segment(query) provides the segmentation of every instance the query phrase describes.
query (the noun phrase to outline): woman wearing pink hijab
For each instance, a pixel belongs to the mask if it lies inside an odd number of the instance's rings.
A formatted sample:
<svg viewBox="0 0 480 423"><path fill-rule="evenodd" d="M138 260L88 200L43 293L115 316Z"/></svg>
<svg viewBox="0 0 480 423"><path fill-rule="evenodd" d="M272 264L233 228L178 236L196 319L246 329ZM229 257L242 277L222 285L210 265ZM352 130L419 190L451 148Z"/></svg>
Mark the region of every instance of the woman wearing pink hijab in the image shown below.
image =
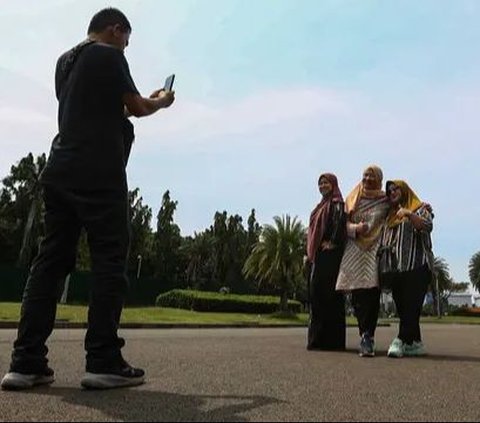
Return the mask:
<svg viewBox="0 0 480 423"><path fill-rule="evenodd" d="M323 198L311 213L307 239L307 263L311 269L309 277L310 315L308 332L307 350L345 350L345 312L344 295L334 290L342 257L346 238L346 218L343 199L336 176L327 172L320 176L318 183L320 192Z"/></svg>

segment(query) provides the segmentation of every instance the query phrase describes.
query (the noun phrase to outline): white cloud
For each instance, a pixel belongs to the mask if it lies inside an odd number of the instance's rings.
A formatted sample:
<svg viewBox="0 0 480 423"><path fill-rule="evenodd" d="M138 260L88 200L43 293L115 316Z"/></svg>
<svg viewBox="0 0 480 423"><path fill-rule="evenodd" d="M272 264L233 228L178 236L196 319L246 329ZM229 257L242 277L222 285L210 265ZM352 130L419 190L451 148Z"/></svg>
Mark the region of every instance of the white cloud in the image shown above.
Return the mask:
<svg viewBox="0 0 480 423"><path fill-rule="evenodd" d="M315 88L294 88L286 90L266 91L240 99L236 102L214 106L186 100L182 102L181 93L177 95L178 99L172 108L166 111L161 111L159 115L138 123L138 135L147 139L151 139L160 134L166 144L171 137L178 138L187 143L198 143L201 139L210 143L212 138L219 139L224 136L244 134L249 134L266 126L284 125L306 119L312 121L330 116L341 116L346 114L349 106L342 93L313 87Z"/></svg>
<svg viewBox="0 0 480 423"><path fill-rule="evenodd" d="M43 0L41 3L36 0L24 0L20 1L0 0L0 16L5 15L13 15L17 14L26 15L35 15L50 9L70 3L74 3L74 0Z"/></svg>
<svg viewBox="0 0 480 423"><path fill-rule="evenodd" d="M51 116L48 116L38 111L32 110L27 110L19 108L13 107L4 107L0 107L0 125L3 121L3 123L18 124L18 125L25 124L27 125L41 123L47 123L47 124L51 122Z"/></svg>

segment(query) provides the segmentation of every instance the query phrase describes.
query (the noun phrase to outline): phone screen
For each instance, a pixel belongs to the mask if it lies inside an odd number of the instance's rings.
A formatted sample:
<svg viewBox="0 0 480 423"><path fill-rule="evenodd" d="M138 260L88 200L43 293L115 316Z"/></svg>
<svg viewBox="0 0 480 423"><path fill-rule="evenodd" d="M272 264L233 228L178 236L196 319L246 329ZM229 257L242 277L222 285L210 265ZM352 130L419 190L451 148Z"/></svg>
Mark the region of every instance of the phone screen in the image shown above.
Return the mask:
<svg viewBox="0 0 480 423"><path fill-rule="evenodd" d="M174 80L175 78L175 74L172 74L166 78L164 87L165 91L172 91L173 87Z"/></svg>

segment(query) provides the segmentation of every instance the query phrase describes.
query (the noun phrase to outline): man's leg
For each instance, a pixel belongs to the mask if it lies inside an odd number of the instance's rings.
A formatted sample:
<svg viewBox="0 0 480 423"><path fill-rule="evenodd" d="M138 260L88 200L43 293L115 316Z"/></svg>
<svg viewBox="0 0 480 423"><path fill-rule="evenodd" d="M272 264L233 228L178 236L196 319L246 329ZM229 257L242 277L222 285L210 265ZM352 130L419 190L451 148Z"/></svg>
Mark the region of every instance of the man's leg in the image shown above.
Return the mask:
<svg viewBox="0 0 480 423"><path fill-rule="evenodd" d="M89 193L85 198L84 218L90 249L94 279L92 286L88 318L88 329L85 341L85 346L87 353L86 376L82 381L83 387L101 389L135 385L143 382L143 371L131 368L122 358L121 350L125 342L117 333L121 314L128 284L126 270L130 236L128 210L128 191L105 191Z"/></svg>
<svg viewBox="0 0 480 423"><path fill-rule="evenodd" d="M68 273L74 268L76 256L76 249L81 227L65 191L53 187L45 186L44 191L46 234L40 245L39 252L33 262L24 292L17 339L15 342L9 374L13 373L27 375L42 375L47 369L47 357L48 349L45 344L53 329L56 312L56 306L59 292ZM2 383L3 388L8 389L9 382L7 377ZM9 386L13 389L20 389L24 386ZM10 385L15 385L15 380L10 380Z"/></svg>

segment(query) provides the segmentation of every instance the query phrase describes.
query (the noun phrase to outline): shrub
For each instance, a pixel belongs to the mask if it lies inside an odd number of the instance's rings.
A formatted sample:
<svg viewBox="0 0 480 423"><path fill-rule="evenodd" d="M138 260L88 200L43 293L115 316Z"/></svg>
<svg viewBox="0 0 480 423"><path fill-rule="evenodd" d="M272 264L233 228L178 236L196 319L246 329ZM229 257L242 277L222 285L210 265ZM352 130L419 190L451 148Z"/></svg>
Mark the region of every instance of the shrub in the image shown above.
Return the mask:
<svg viewBox="0 0 480 423"><path fill-rule="evenodd" d="M480 308L478 307L461 307L451 313L452 315L466 317L480 317Z"/></svg>
<svg viewBox="0 0 480 423"><path fill-rule="evenodd" d="M226 294L221 294L212 292L208 292L185 290L172 290L157 297L156 306L184 309L205 312L224 312L241 313L264 314L270 314L278 311L280 298L271 296L261 296ZM301 303L297 301L289 300L288 305L289 310L294 313L299 313L301 310Z"/></svg>

